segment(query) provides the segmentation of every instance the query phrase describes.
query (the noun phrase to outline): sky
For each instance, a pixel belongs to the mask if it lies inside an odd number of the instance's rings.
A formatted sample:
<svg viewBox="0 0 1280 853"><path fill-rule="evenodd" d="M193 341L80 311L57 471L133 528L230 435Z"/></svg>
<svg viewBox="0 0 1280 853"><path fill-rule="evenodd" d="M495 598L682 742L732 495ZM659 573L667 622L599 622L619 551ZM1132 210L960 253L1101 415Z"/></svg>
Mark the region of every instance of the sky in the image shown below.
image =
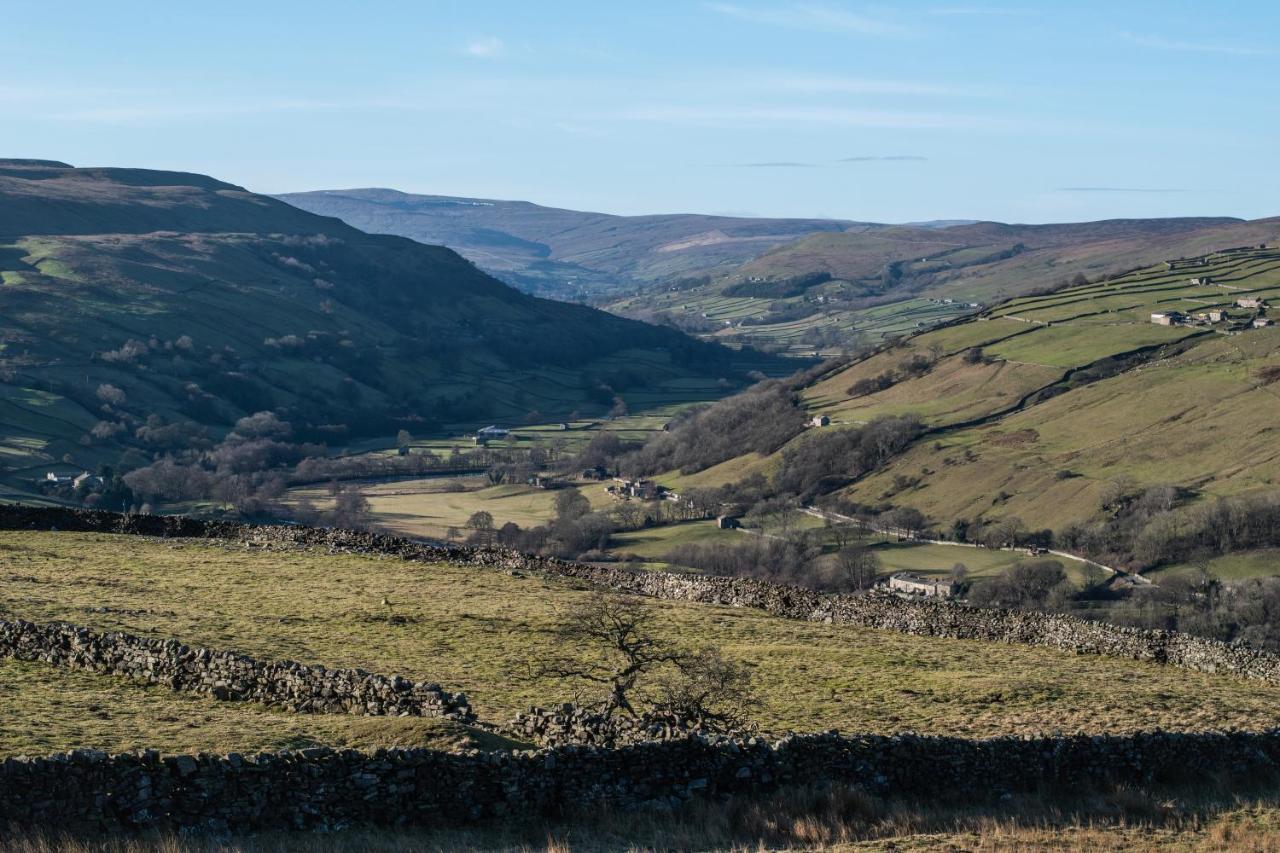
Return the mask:
<svg viewBox="0 0 1280 853"><path fill-rule="evenodd" d="M987 2L980 0L881 3L663 0L339 2L71 2L0 0L5 32L0 57L0 156L58 159L82 166L128 166L203 172L262 193L377 186L412 192L508 199L623 214L684 212L836 218L883 222L961 219L1042 222L1187 215L1280 216L1280 2Z"/></svg>

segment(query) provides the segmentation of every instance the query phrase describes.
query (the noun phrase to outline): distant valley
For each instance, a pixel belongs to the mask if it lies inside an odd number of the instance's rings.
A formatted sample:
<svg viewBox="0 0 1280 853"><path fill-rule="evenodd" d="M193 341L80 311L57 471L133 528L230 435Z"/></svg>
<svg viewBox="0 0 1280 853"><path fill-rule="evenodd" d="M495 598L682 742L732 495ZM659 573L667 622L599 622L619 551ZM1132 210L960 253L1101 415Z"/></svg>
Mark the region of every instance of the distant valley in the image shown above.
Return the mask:
<svg viewBox="0 0 1280 853"><path fill-rule="evenodd" d="M492 274L526 291L565 300L593 301L624 291L652 286L713 270L729 270L767 251L813 233L835 233L875 225L820 219L776 219L687 214L620 216L547 207L527 202L410 194L388 189L351 189L282 194L278 198L310 212L339 218L364 231L409 237L420 242L448 246Z"/></svg>
<svg viewBox="0 0 1280 853"><path fill-rule="evenodd" d="M522 289L554 298L587 302L620 315L668 325L707 339L792 356L823 357L953 320L1007 298L1116 275L1162 260L1229 246L1265 242L1276 230L1275 220L1251 222L1223 217L1118 220L1044 225L1018 225L958 220L896 225L838 220L743 218L697 215L617 216L544 207L527 202L415 195L384 189L352 189L288 194L279 197L306 210L337 217L365 231L394 234L453 248L490 273Z"/></svg>

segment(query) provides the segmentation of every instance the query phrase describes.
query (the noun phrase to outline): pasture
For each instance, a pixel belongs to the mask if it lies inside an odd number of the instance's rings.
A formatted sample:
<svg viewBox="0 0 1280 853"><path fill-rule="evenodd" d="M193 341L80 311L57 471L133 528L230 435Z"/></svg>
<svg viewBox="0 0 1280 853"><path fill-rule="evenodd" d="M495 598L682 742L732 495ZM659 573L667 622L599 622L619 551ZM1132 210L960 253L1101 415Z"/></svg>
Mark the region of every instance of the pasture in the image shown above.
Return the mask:
<svg viewBox="0 0 1280 853"><path fill-rule="evenodd" d="M527 664L557 648L552 629L562 613L592 593L575 584L470 567L421 564L349 555L246 550L240 546L91 534L21 532L0 534L0 589L6 618L57 620L235 650L266 659L291 659L432 680L467 693L482 719L501 720L529 705L573 699L576 686L531 675ZM1149 728L1261 727L1279 724L1273 687L1221 676L1014 645L913 637L867 629L780 620L752 610L646 600L658 637L689 646L711 644L751 668L762 699L755 718L768 730L928 731L975 736L1052 730L1121 731ZM358 718L282 721L272 711L235 711L265 716L233 720L211 704L142 688L124 698L114 729L81 719L80 707L104 704L92 690L125 689L109 678L74 676L64 691L50 670L5 667L6 701L53 708L52 700L66 701L65 712L51 713L31 744L41 750L128 742L126 729L176 715L174 702L194 703L196 723L210 715L205 732L159 727L174 748L225 742L230 745L346 737L349 743L403 742L440 736L435 727ZM15 745L21 733L10 726L5 736Z"/></svg>

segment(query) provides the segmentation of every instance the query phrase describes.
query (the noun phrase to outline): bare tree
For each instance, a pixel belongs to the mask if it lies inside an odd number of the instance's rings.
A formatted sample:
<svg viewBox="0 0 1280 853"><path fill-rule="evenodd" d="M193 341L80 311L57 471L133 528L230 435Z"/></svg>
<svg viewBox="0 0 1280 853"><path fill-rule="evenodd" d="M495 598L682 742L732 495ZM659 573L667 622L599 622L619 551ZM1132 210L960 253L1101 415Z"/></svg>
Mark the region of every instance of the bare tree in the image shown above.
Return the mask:
<svg viewBox="0 0 1280 853"><path fill-rule="evenodd" d="M725 731L740 731L748 727L750 712L761 703L754 690L752 675L748 667L725 658L715 647L705 647L695 653L687 655L677 662L677 671L659 684L657 701L653 704L656 710L696 724L698 728Z"/></svg>
<svg viewBox="0 0 1280 853"><path fill-rule="evenodd" d="M855 544L843 548L836 554L836 562L842 581L854 589L870 589L875 583L880 567L880 562L876 554L865 545Z"/></svg>
<svg viewBox="0 0 1280 853"><path fill-rule="evenodd" d="M481 544L490 544L494 534L494 520L492 514L483 510L472 513L465 525L473 531L473 538Z"/></svg>
<svg viewBox="0 0 1280 853"><path fill-rule="evenodd" d="M607 692L602 710L607 719L620 710L635 717L636 713L631 701L637 683L641 677L660 667L680 661L683 656L680 651L652 635L652 616L637 600L597 594L568 612L555 632L556 648L589 651L590 657L571 652L531 665L532 676L584 681Z"/></svg>

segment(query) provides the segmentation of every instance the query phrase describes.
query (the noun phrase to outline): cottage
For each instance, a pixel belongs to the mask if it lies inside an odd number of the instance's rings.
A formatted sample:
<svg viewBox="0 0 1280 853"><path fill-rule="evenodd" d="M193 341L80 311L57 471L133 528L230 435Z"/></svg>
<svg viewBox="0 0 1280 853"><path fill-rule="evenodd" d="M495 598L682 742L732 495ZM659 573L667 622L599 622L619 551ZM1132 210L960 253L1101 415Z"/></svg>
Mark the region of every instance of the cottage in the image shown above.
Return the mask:
<svg viewBox="0 0 1280 853"><path fill-rule="evenodd" d="M825 415L817 415L810 419L809 424L813 427L825 427L830 425L830 418Z"/></svg>
<svg viewBox="0 0 1280 853"><path fill-rule="evenodd" d="M1248 309L1261 309L1266 307L1266 303L1263 299L1255 297L1241 297L1236 300L1236 306Z"/></svg>
<svg viewBox="0 0 1280 853"><path fill-rule="evenodd" d="M1273 319L1264 317L1257 317L1252 322L1252 326L1255 328L1262 328L1276 325Z"/></svg>
<svg viewBox="0 0 1280 853"><path fill-rule="evenodd" d="M1199 313L1195 316L1200 319L1210 323L1216 323L1223 322L1229 319L1229 313L1224 309L1218 308Z"/></svg>
<svg viewBox="0 0 1280 853"><path fill-rule="evenodd" d="M531 486L537 489L547 489L552 488L554 482L551 477L541 474L533 474L527 478L526 483Z"/></svg>
<svg viewBox="0 0 1280 853"><path fill-rule="evenodd" d="M723 530L737 529L742 526L738 518L726 515L717 516L717 528Z"/></svg>
<svg viewBox="0 0 1280 853"><path fill-rule="evenodd" d="M580 477L585 480L590 480L599 481L609 478L609 471L603 466L597 465L593 467L583 470Z"/></svg>
<svg viewBox="0 0 1280 853"><path fill-rule="evenodd" d="M898 572L891 576L888 583L890 590L903 594L929 597L952 598L957 592L957 585L950 578L933 577L921 575L909 572Z"/></svg>

